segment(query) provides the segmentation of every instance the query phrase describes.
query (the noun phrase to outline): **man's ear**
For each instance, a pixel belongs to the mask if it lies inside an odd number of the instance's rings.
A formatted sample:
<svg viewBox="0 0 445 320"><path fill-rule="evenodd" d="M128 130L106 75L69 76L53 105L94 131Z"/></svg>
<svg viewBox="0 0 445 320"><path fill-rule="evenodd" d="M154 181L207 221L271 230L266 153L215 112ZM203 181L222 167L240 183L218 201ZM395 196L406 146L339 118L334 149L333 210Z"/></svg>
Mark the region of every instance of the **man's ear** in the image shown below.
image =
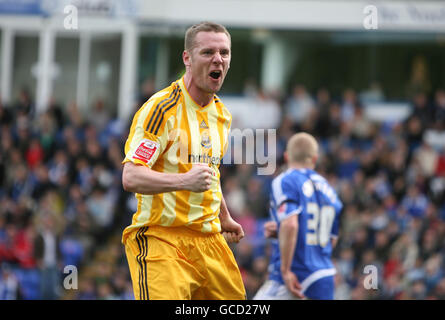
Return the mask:
<svg viewBox="0 0 445 320"><path fill-rule="evenodd" d="M182 56L184 65L189 68L190 64L191 57L188 51L184 50Z"/></svg>
<svg viewBox="0 0 445 320"><path fill-rule="evenodd" d="M286 150L283 155L285 163L288 163L288 154Z"/></svg>
<svg viewBox="0 0 445 320"><path fill-rule="evenodd" d="M312 157L313 162L314 166L316 166L318 159L318 155L316 155Z"/></svg>

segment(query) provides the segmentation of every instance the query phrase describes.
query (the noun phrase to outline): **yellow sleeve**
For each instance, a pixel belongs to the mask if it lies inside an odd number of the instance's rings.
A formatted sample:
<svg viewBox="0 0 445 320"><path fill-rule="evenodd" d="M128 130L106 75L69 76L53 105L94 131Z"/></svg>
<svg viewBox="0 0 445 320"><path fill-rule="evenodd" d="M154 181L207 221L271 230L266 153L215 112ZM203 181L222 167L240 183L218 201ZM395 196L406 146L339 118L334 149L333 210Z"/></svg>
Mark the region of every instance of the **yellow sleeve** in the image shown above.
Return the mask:
<svg viewBox="0 0 445 320"><path fill-rule="evenodd" d="M224 143L222 158L226 153L229 145L230 139L230 133L231 129L232 117L231 113L226 109L225 110L224 116L226 119L225 124L227 132L226 136L224 137L225 139L225 145Z"/></svg>
<svg viewBox="0 0 445 320"><path fill-rule="evenodd" d="M135 115L133 119L128 138L125 145L125 158L122 163L131 162L149 167L151 168L166 148L168 141L168 131L167 120L169 119L159 117L159 108L157 108L162 100L160 101L148 101ZM156 123L156 127L153 128L148 125L153 123L156 117L160 118Z"/></svg>

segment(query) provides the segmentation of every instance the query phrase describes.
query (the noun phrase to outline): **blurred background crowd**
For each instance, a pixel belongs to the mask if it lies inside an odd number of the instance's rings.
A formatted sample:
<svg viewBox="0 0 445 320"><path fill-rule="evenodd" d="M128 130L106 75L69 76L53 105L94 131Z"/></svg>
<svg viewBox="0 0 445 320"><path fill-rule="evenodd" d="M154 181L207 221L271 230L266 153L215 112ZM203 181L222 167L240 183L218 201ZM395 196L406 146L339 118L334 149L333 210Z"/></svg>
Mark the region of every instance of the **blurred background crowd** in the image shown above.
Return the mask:
<svg viewBox="0 0 445 320"><path fill-rule="evenodd" d="M326 87L309 93L304 84L296 84L288 95L280 96L265 93L249 83L244 91L258 110L258 127L277 127L277 169L274 175L257 175L257 164L224 164L220 167L223 192L232 215L244 228L247 237L239 243L231 246L240 267L249 299L253 296L266 278L272 240L263 238L263 223L268 220L268 196L271 181L283 168L283 152L288 138L297 131L307 131L320 141L321 153L317 168L338 192L345 206L341 219L339 243L334 252L334 261L337 269L335 299L445 299L445 90L438 89L430 94L419 90L412 91L409 97L412 113L402 122L375 122L367 119L362 104L370 99L385 101L384 88L369 92L357 92L351 88L344 88L342 95L334 97ZM45 113L37 114L28 90L22 90L16 103L0 107L0 299L133 299L130 277L121 238L122 231L130 222L137 203L134 195L123 191L121 184L123 149L131 119L121 121L107 111L103 101L97 100L89 117L82 116L75 104L61 106L53 101ZM363 285L365 265L374 265L378 271L378 289L366 290ZM78 267L78 290L65 290L63 280L70 273L64 268L70 264ZM152 93L146 90L141 92L141 104Z"/></svg>

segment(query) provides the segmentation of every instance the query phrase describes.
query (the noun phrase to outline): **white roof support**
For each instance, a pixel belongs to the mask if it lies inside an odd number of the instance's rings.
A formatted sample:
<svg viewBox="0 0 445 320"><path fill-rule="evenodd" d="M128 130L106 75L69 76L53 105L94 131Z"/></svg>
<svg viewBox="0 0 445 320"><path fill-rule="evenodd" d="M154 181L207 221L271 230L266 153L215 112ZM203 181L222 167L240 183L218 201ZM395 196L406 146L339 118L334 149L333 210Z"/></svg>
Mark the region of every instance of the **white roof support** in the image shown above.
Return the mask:
<svg viewBox="0 0 445 320"><path fill-rule="evenodd" d="M90 32L80 32L79 47L79 54L78 67L77 82L76 101L78 108L86 113L88 108L88 100L89 78L90 61L91 51L91 36Z"/></svg>
<svg viewBox="0 0 445 320"><path fill-rule="evenodd" d="M12 89L11 87L12 83L13 67L14 45L14 31L10 28L5 28L2 33L1 60L1 68L0 89L0 93L2 101L5 105L11 102L11 93Z"/></svg>
<svg viewBox="0 0 445 320"><path fill-rule="evenodd" d="M136 92L137 94L136 85L138 52L139 44L138 38L139 38L136 25L130 22L125 27L122 34L121 56L120 65L119 85L118 106L118 118L124 120L129 119L135 106L134 105L137 100Z"/></svg>
<svg viewBox="0 0 445 320"><path fill-rule="evenodd" d="M38 68L37 74L38 74L37 80L36 97L36 109L37 113L41 113L46 110L53 91L53 70L55 51L55 32L49 27L45 27L40 33L39 41Z"/></svg>

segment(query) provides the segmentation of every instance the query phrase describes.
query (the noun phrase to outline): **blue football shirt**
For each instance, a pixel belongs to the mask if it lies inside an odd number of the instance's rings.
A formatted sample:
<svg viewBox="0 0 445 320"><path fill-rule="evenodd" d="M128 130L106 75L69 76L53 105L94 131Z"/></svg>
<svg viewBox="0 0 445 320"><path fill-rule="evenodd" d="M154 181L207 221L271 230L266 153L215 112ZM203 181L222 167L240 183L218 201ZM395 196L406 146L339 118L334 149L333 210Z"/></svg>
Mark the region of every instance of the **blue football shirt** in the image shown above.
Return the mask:
<svg viewBox="0 0 445 320"><path fill-rule="evenodd" d="M291 269L297 276L303 288L303 292L313 283L325 277L333 276L336 272L331 259L332 249L331 238L338 236L339 218L343 205L334 189L329 185L328 181L314 170L304 169L294 169L290 168L275 178L272 183L270 198L270 214L272 219L278 223L278 231L282 220L294 215L298 215L298 224L299 228L296 247L292 263ZM273 240L271 262L269 266L269 278L284 284L280 270L281 263L278 240Z"/></svg>

